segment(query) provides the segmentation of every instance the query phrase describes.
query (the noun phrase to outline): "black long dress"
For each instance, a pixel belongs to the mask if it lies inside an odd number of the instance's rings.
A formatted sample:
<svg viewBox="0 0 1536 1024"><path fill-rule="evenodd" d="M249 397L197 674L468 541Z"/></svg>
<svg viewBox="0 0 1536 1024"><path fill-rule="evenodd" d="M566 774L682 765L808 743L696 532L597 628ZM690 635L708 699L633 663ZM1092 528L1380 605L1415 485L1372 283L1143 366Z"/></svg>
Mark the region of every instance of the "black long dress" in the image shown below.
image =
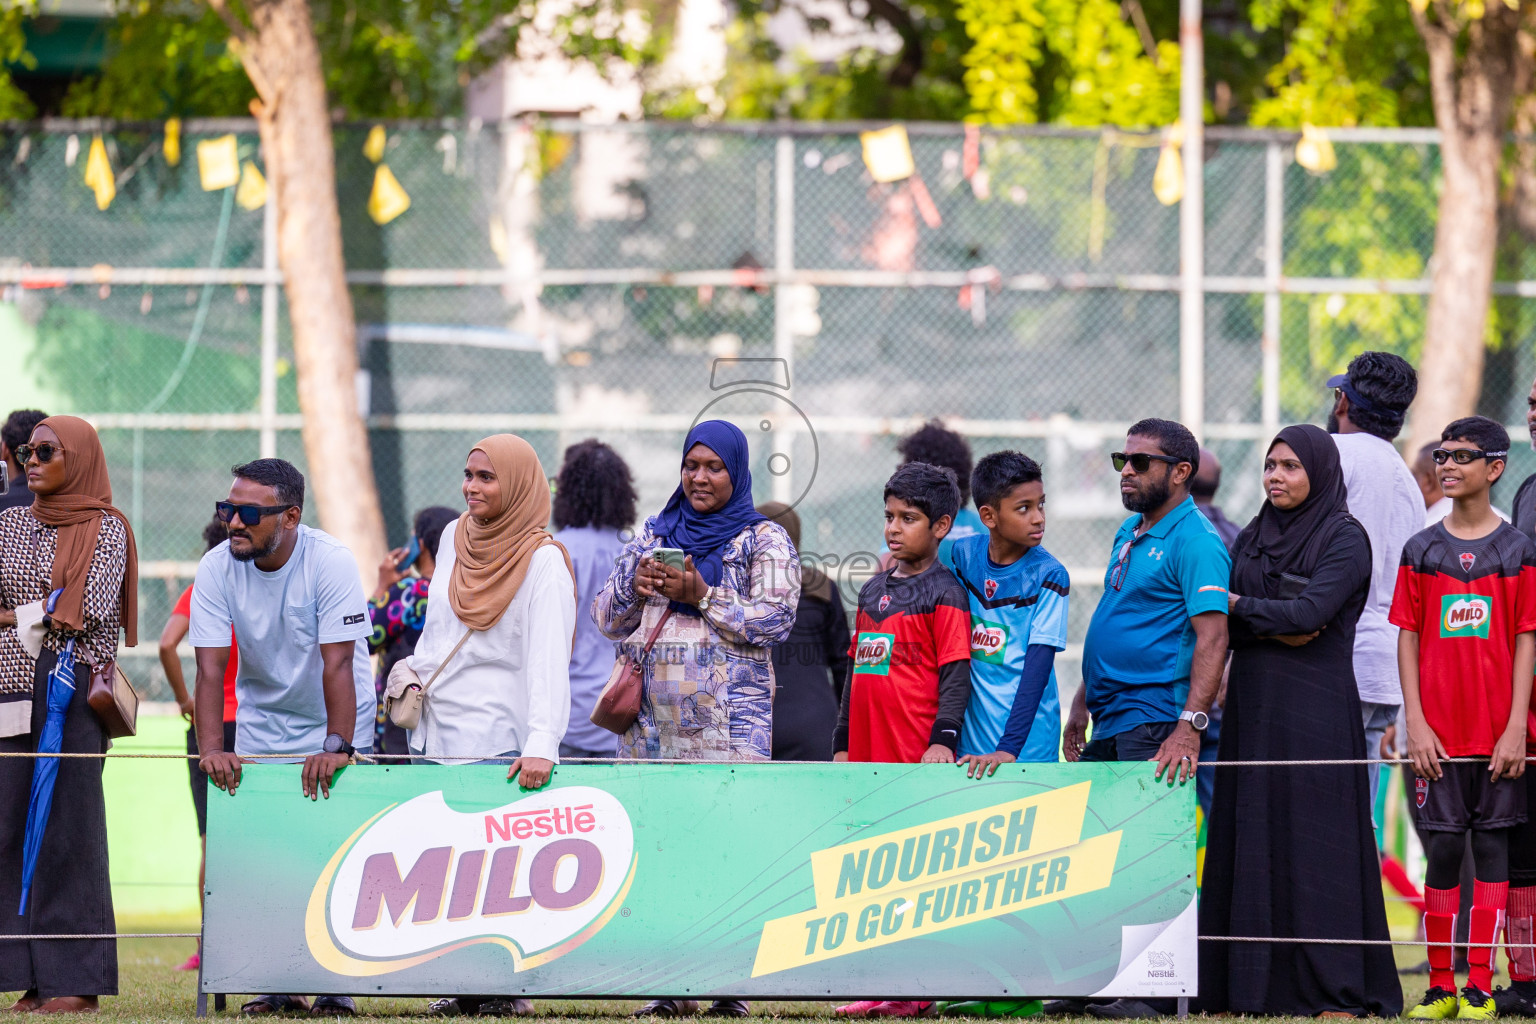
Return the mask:
<svg viewBox="0 0 1536 1024"><path fill-rule="evenodd" d="M1366 767L1356 766L1217 768L1199 917L1202 936L1309 937L1384 940L1389 938L1371 817ZM1355 624L1367 595L1371 569L1370 546L1363 532L1351 523L1332 531L1299 599L1277 599L1278 579L1267 596L1244 594L1229 621L1232 661L1220 745L1220 761L1365 759L1366 753L1352 659ZM1200 942L1200 1011L1306 1016L1334 1010L1393 1018L1402 1011L1402 993L1390 947ZM1309 633L1321 629L1319 637L1295 649L1267 637Z"/></svg>
<svg viewBox="0 0 1536 1024"><path fill-rule="evenodd" d="M850 638L846 615L837 586L829 580L830 594L827 600L802 592L790 637L772 650L776 686L773 703L772 759L778 760L830 761L842 687L845 683L850 663L848 652Z"/></svg>

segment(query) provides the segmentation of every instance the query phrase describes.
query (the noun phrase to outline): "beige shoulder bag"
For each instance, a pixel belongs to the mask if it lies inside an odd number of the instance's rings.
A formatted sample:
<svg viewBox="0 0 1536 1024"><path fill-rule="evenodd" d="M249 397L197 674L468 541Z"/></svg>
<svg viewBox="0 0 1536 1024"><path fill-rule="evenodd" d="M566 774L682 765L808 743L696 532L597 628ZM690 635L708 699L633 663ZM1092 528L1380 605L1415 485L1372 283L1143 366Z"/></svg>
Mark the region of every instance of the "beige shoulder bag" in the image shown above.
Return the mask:
<svg viewBox="0 0 1536 1024"><path fill-rule="evenodd" d="M457 654L474 630L468 630L424 685L416 672L409 667L410 658L402 658L391 670L386 686L385 707L389 719L396 725L407 730L415 730L418 726L427 690Z"/></svg>

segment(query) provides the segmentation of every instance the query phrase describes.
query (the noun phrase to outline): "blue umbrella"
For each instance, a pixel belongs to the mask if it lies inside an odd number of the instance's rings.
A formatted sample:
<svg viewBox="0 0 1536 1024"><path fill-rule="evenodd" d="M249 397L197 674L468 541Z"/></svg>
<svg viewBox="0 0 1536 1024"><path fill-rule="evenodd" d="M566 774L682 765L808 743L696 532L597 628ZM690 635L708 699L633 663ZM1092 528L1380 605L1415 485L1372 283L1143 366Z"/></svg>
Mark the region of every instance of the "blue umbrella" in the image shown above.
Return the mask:
<svg viewBox="0 0 1536 1024"><path fill-rule="evenodd" d="M24 916L44 834L49 819L60 759L55 757L41 757L35 759L23 847L22 891L19 914ZM39 754L58 754L61 749L65 714L75 692L75 671L74 640L69 640L49 676L47 716L36 747Z"/></svg>

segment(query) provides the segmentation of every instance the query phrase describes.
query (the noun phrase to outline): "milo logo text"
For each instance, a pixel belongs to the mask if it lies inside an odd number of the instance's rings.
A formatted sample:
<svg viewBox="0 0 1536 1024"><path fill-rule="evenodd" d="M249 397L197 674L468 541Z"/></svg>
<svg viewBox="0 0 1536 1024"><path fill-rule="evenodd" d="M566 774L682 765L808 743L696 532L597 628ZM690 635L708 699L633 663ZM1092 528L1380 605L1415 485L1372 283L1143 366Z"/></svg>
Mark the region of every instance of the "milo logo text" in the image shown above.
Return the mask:
<svg viewBox="0 0 1536 1024"><path fill-rule="evenodd" d="M312 893L306 918L306 938L316 961L335 973L357 977L382 974L417 965L469 944L494 944L508 950L514 971L530 969L574 949L603 927L622 901L634 874L633 828L623 806L608 792L586 787L569 787L530 796L490 811L456 811L438 790L389 808L360 829L335 853Z"/></svg>
<svg viewBox="0 0 1536 1024"><path fill-rule="evenodd" d="M1488 638L1491 620L1492 604L1491 598L1475 594L1443 595L1440 634L1442 638L1459 637Z"/></svg>
<svg viewBox="0 0 1536 1024"><path fill-rule="evenodd" d="M971 649L973 659L995 664L1004 664L1010 632L1005 626L989 622L973 616L971 630Z"/></svg>
<svg viewBox="0 0 1536 1024"><path fill-rule="evenodd" d="M888 675L893 654L895 639L894 634L861 632L856 643L854 659L854 671L858 674L869 674Z"/></svg>

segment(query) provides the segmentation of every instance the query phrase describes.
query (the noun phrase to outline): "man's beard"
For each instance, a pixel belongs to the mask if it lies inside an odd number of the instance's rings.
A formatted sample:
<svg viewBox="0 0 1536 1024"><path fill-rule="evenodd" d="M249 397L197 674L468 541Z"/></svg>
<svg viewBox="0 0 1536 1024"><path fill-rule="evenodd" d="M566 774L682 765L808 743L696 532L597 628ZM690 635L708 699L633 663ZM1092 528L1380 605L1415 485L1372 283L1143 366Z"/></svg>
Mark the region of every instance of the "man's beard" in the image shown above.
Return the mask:
<svg viewBox="0 0 1536 1024"><path fill-rule="evenodd" d="M1335 412L1329 412L1326 423L1326 431L1330 434L1335 434L1339 433L1339 421Z"/></svg>
<svg viewBox="0 0 1536 1024"><path fill-rule="evenodd" d="M1139 492L1132 494L1122 492L1121 496L1124 507L1130 512L1144 514L1158 508L1167 501L1171 493L1171 488L1167 478L1154 482L1148 481Z"/></svg>
<svg viewBox="0 0 1536 1024"><path fill-rule="evenodd" d="M249 551L236 550L231 537L230 555L236 560L243 562L251 562L268 556L274 553L279 545L280 539L278 531L274 531L265 545L259 548L253 546Z"/></svg>

